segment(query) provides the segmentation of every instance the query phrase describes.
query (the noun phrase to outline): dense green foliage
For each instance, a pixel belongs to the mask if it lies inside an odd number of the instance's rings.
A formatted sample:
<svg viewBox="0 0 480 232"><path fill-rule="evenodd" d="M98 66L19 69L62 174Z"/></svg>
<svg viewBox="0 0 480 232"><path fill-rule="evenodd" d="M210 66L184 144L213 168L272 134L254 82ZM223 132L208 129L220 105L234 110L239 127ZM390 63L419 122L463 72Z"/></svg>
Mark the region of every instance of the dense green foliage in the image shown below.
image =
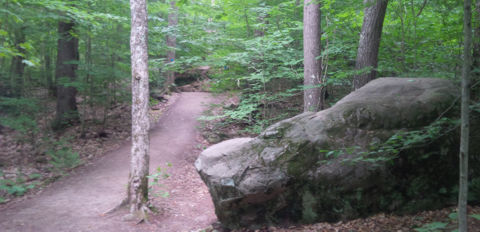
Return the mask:
<svg viewBox="0 0 480 232"><path fill-rule="evenodd" d="M274 121L299 112L300 99L303 68L302 61L302 2L297 0L249 0L193 1L183 0L177 2L179 22L177 27L168 27L169 1L149 1L149 44L151 83L154 88L162 88L165 71L170 70L181 73L202 65L211 66L212 87L213 91L239 90L242 94L242 102L235 112L227 111L226 118L249 125L257 132ZM112 0L107 1L3 0L0 16L0 87L3 102L9 98L34 98L45 97L44 89L50 89L52 94L56 84L76 87L83 100L78 103L87 106L102 106L106 112L112 104L128 101L129 63L129 10L128 2ZM393 0L388 7L380 51L379 76L421 76L451 78L457 77L460 71L462 40L462 2L449 0L431 2L422 0ZM354 64L363 15L363 6L359 0L338 1L326 0L322 2L322 44L323 78L329 89L330 103L349 92L351 78L355 74ZM76 24L75 36L80 40L79 51L80 57L76 81L72 83L62 78L56 80L54 76L57 32L57 21L71 18ZM177 37L177 60L165 66L165 37L168 33ZM20 59L25 69L18 73L16 62ZM108 118L99 116L97 120L104 123Z"/></svg>
<svg viewBox="0 0 480 232"><path fill-rule="evenodd" d="M206 57L210 65L218 67L214 77L213 89L220 91L237 88L242 94L241 103L237 109L226 111L226 119L248 124L257 133L263 128L273 122L300 112L303 74L302 17L303 6L301 1L242 1L231 0L227 1L217 1L210 14L217 28L215 32L218 36L212 53ZM380 76L428 77L457 78L461 72L462 30L462 3L457 1L428 1L418 0L410 1L397 0L391 1L387 11L380 50L378 71ZM322 56L317 58L322 59L323 79L328 88L329 98L330 105L351 91L352 76L358 71L354 70L356 54L363 16L363 6L360 1L343 1L327 0L322 2Z"/></svg>

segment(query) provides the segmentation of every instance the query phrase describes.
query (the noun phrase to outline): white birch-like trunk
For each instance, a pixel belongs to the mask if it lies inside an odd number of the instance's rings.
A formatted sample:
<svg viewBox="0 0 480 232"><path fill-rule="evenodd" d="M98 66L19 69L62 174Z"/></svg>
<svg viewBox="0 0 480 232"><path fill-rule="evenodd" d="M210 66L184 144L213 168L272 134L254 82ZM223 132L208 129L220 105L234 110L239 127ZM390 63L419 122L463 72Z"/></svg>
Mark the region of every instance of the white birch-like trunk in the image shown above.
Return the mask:
<svg viewBox="0 0 480 232"><path fill-rule="evenodd" d="M323 101L321 92L323 88L318 87L321 82L321 64L320 59L315 59L321 55L321 34L320 5L317 0L304 0L304 28L303 33L304 39L304 84L305 88L304 93L304 111L317 111L323 107Z"/></svg>
<svg viewBox="0 0 480 232"><path fill-rule="evenodd" d="M149 172L149 123L148 112L149 90L148 61L148 49L147 45L148 37L148 28L146 0L130 0L131 12L131 37L130 41L131 55L132 83L132 138L131 165L127 193L127 202L130 208L130 212L135 215L139 212L145 212L148 200L148 181L147 176Z"/></svg>
<svg viewBox="0 0 480 232"><path fill-rule="evenodd" d="M468 174L469 137L469 119L470 111L469 107L470 101L470 78L472 59L472 31L471 20L472 16L471 9L471 0L464 0L464 60L462 72L462 93L461 116L461 138L459 160L460 165L459 182L458 212L459 232L467 232L468 228L467 220Z"/></svg>

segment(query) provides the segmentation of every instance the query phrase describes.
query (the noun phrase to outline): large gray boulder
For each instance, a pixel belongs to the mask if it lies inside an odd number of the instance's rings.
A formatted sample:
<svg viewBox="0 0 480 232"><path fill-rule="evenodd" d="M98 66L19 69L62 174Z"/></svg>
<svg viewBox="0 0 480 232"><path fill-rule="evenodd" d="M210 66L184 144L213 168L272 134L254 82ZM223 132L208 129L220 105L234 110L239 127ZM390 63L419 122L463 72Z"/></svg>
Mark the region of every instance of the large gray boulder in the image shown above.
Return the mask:
<svg viewBox="0 0 480 232"><path fill-rule="evenodd" d="M195 163L197 170L208 187L212 197L218 219L227 227L252 227L268 223L280 223L286 221L332 221L355 218L382 211L410 212L420 209L439 207L446 204L454 193L458 170L456 158L458 142L456 129L450 129L451 124L446 122L433 128L421 129L437 120L441 116L448 115L459 95L459 86L445 79L379 78L347 96L330 108L316 113L305 113L272 125L256 138L243 138L230 140L214 145L203 151ZM409 131L417 131L412 134L404 134Z"/></svg>

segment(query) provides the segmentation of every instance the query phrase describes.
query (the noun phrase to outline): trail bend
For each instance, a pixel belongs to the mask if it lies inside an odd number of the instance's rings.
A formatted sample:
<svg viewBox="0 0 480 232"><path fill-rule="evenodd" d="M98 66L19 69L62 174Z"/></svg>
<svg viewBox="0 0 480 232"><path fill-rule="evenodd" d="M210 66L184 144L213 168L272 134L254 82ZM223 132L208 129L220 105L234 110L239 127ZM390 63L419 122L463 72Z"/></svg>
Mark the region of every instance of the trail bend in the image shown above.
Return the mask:
<svg viewBox="0 0 480 232"><path fill-rule="evenodd" d="M179 98L161 117L150 133L150 170L154 172L157 166L165 167L165 163L171 163L172 167L167 171L171 176L162 182L170 193L170 198L155 198L155 205L160 208L160 213L152 216L150 225L146 223L135 225L131 222L125 222L120 219L127 211L121 210L111 215L103 216L102 213L118 204L125 195L127 179L130 165L130 142L127 142L118 149L107 153L91 165L77 169L74 173L54 183L39 194L23 201L9 204L0 208L0 231L5 232L101 232L159 231L189 231L206 227L216 220L212 203L208 191L193 167L193 161L196 155L194 151L197 144L196 139L198 135L196 128L198 124L197 119L210 103L214 100L210 94L198 92L180 93Z"/></svg>

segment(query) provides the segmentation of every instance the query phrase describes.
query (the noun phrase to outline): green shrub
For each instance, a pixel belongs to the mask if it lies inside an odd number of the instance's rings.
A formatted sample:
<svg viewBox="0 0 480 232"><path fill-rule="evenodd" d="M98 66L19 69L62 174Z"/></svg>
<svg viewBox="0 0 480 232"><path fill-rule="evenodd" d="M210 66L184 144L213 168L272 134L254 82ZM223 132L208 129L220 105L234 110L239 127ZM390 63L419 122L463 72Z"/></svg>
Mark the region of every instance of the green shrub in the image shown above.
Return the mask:
<svg viewBox="0 0 480 232"><path fill-rule="evenodd" d="M303 194L302 199L302 220L307 223L310 223L315 222L318 216L314 209L317 206L315 206L317 203L317 199L308 191L307 191Z"/></svg>
<svg viewBox="0 0 480 232"><path fill-rule="evenodd" d="M478 201L476 202L480 201L480 178L477 177L472 179L469 185L469 193L468 195L470 199L468 200Z"/></svg>
<svg viewBox="0 0 480 232"><path fill-rule="evenodd" d="M4 126L12 129L20 133L16 140L22 143L27 142L34 146L36 141L39 130L35 117L40 110L38 102L34 99L26 98L14 98L0 97L0 110L3 114L0 115L0 124Z"/></svg>
<svg viewBox="0 0 480 232"><path fill-rule="evenodd" d="M59 141L53 142L51 148L45 153L51 158L49 162L53 167L53 172L59 172L62 174L67 170L74 168L81 164L82 162L78 154L78 153L72 151L71 147L66 139L60 139Z"/></svg>
<svg viewBox="0 0 480 232"><path fill-rule="evenodd" d="M159 180L168 178L170 175L167 173L167 169L172 166L170 163L167 163L167 167L165 168L157 167L156 172L146 177L150 179L149 186L149 193L153 193L151 194L156 197L160 196L163 197L167 197L169 196L169 192L163 189L164 185L159 182L161 181ZM155 191L154 192L154 187L155 187L159 188Z"/></svg>
<svg viewBox="0 0 480 232"><path fill-rule="evenodd" d="M0 191L3 191L9 195L14 196L20 196L24 195L27 191L34 188L37 184L36 182L30 183L26 183L25 179L21 177L20 173L17 178L14 180L4 179L0 179ZM28 177L31 179L37 179L42 176L38 174L33 174ZM5 200L4 198L0 197L0 203L4 202ZM0 176L4 176L3 172L0 169Z"/></svg>
<svg viewBox="0 0 480 232"><path fill-rule="evenodd" d="M416 228L415 231L420 232L439 232L444 230L442 229L445 229L448 224L449 223L443 222L431 222L433 223L426 224L419 228Z"/></svg>

